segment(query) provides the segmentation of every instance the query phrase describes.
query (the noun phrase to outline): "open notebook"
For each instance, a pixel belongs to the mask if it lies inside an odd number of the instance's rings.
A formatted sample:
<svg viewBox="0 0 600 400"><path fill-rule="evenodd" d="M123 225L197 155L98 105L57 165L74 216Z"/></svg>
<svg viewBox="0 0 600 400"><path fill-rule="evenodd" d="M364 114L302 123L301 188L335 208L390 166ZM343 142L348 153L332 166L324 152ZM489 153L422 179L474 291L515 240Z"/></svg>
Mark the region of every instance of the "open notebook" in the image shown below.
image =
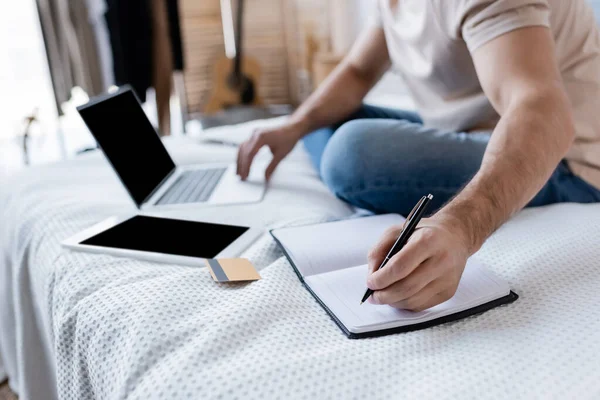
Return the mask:
<svg viewBox="0 0 600 400"><path fill-rule="evenodd" d="M511 291L507 283L496 276L475 259L470 259L465 269L456 294L453 298L444 303L419 313L395 309L389 306L366 303L359 305L366 288L367 265L366 255L388 227L404 222L403 216L387 215L360 218L309 226L277 229L270 232L281 246L300 279L345 333L352 338L367 337L416 330L467 317L516 300L518 296Z"/></svg>

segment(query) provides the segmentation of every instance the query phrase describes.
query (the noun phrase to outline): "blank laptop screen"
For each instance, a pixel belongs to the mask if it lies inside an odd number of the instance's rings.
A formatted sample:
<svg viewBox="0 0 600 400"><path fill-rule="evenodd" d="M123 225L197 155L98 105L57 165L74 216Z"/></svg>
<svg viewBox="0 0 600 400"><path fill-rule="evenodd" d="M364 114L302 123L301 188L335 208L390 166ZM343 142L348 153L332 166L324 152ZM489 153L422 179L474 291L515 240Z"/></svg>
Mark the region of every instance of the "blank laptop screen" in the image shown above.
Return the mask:
<svg viewBox="0 0 600 400"><path fill-rule="evenodd" d="M154 128L146 116L139 102L131 89L128 89L78 108L79 113L137 205L139 206L167 176L175 168L175 164L164 147Z"/></svg>

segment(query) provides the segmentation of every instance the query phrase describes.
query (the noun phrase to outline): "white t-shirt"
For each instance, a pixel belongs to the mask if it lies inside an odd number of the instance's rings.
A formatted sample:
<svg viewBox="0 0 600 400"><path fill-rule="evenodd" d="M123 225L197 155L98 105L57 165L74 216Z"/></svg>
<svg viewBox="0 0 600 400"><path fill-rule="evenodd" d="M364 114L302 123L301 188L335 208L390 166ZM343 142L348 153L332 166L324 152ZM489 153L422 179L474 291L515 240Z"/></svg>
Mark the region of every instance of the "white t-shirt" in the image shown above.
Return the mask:
<svg viewBox="0 0 600 400"><path fill-rule="evenodd" d="M556 58L573 110L576 126L576 139L567 156L571 170L585 180L600 189L600 35L591 7L583 0L378 0L377 20L384 30L393 70L402 76L426 125L456 131L492 129L500 118L484 94L478 79L471 55L475 50L496 37L519 28L534 26L550 27L556 44Z"/></svg>

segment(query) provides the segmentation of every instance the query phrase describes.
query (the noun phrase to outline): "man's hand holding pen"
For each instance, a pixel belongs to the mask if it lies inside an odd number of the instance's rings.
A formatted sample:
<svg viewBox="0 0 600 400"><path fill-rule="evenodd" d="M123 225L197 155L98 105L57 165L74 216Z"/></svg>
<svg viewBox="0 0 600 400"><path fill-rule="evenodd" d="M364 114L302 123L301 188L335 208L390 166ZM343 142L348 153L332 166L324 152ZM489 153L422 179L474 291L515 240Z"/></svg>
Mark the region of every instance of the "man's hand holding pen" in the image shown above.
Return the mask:
<svg viewBox="0 0 600 400"><path fill-rule="evenodd" d="M375 304L387 304L396 308L414 311L421 311L447 301L455 294L467 261L471 254L466 238L460 234L460 229L456 226L450 226L448 220L437 216L421 220L417 229L403 248L389 260L385 267L377 270L401 232L403 226L397 226L389 229L369 254L369 274L366 286L375 291L368 300Z"/></svg>

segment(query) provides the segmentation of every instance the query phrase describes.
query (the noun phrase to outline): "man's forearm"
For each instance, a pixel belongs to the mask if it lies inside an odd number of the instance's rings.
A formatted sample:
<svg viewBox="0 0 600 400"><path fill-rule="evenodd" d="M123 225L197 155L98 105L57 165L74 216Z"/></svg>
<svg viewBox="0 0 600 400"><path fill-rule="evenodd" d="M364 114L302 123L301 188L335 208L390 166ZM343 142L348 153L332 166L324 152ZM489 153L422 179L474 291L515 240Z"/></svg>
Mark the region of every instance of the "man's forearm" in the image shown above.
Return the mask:
<svg viewBox="0 0 600 400"><path fill-rule="evenodd" d="M479 171L468 185L447 205L440 212L440 217L448 219L453 225L462 227L471 254L478 250L489 236L515 213L521 209L539 192L569 148L574 136L574 128L568 100L560 90L551 90L514 103L506 112L493 133Z"/></svg>
<svg viewBox="0 0 600 400"><path fill-rule="evenodd" d="M360 107L363 99L376 82L364 76L349 63L344 60L332 73L317 89L294 113L290 119L290 123L297 125L302 133L306 134L316 129L333 124L343 119Z"/></svg>
<svg viewBox="0 0 600 400"><path fill-rule="evenodd" d="M382 27L373 27L363 32L353 46L349 53L344 59L317 89L296 111L290 119L290 123L296 127L293 131L302 136L316 129L331 125L344 119L360 107L363 99L390 66L390 61L384 33Z"/></svg>

